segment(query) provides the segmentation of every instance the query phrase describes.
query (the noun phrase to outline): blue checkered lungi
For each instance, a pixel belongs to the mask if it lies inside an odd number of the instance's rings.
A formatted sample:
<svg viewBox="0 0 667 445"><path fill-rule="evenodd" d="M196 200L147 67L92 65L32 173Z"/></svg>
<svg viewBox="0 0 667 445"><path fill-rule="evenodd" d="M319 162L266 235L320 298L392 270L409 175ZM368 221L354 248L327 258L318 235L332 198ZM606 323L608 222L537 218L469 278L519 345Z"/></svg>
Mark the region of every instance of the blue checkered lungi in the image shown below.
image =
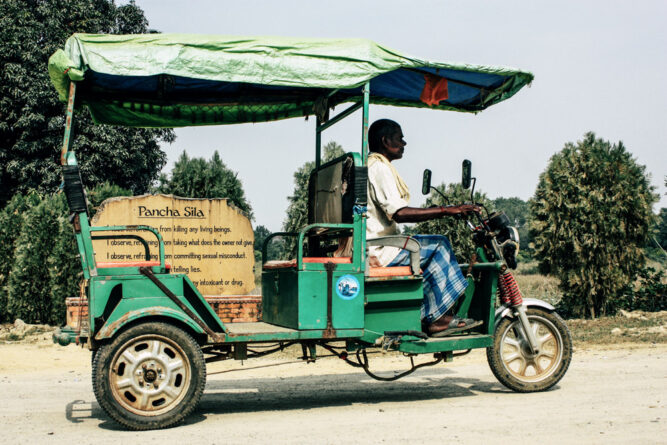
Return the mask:
<svg viewBox="0 0 667 445"><path fill-rule="evenodd" d="M421 267L424 279L423 283L424 297L421 309L421 317L426 323L430 323L438 319L450 309L465 290L468 284L460 269L448 238L442 235L415 235L411 237L415 239L421 244ZM404 266L410 264L410 251L402 250L387 266Z"/></svg>

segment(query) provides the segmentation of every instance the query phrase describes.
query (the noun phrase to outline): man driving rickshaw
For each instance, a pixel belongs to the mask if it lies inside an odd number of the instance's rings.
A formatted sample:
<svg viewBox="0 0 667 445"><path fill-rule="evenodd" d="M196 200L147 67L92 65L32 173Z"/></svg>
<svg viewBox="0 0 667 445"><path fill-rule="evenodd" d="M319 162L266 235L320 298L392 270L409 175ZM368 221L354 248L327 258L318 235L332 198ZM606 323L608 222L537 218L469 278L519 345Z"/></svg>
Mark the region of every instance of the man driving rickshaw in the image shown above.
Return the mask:
<svg viewBox="0 0 667 445"><path fill-rule="evenodd" d="M409 207L410 194L407 186L391 162L402 158L406 144L400 124L388 119L382 119L374 122L369 129L368 188L368 202L367 239L401 234L397 223L412 223L441 218L445 216L458 216L481 212L479 206L468 204L447 207L441 206L426 208ZM463 331L481 325L481 321L457 317L448 312L464 292L468 284L460 269L448 239L443 235L416 235L412 237L420 243L420 261L424 282L424 298L421 310L422 329L431 336L438 337ZM410 260L408 251L391 246L369 246L369 261L372 266L395 266L408 265Z"/></svg>

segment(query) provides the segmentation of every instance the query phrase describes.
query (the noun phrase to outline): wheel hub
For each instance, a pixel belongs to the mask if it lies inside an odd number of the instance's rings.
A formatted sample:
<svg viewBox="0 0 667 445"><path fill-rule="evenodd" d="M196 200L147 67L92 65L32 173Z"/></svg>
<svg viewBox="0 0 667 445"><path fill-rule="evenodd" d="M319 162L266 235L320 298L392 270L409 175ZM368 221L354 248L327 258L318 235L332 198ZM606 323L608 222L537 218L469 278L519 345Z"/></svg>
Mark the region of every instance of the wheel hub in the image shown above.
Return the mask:
<svg viewBox="0 0 667 445"><path fill-rule="evenodd" d="M507 330L502 340L501 358L506 369L517 378L523 381L540 381L551 375L556 369L562 355L560 335L550 322L541 318L530 317L530 325L537 342L537 351L532 353L530 345L517 320L512 328Z"/></svg>
<svg viewBox="0 0 667 445"><path fill-rule="evenodd" d="M157 372L151 369L149 370L147 370L144 374L144 378L146 382L150 383L154 382L157 378Z"/></svg>
<svg viewBox="0 0 667 445"><path fill-rule="evenodd" d="M128 410L143 415L156 415L169 409L180 401L185 395L190 377L188 370L187 358L183 351L170 341L163 337L148 337L140 338L121 351L114 357L111 378L112 391L116 400Z"/></svg>

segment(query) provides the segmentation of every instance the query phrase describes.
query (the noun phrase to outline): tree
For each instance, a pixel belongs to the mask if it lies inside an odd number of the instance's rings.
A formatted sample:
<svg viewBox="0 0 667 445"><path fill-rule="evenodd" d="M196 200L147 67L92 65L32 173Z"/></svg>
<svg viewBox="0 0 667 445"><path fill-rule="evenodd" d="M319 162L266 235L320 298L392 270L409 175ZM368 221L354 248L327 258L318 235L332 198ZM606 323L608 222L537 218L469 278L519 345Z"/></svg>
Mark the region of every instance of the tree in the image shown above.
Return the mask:
<svg viewBox="0 0 667 445"><path fill-rule="evenodd" d="M310 174L315 167L315 162L309 161L296 170L294 174L294 179L295 187L292 195L288 197L289 204L287 211L286 218L283 223L283 231L288 232L297 232L303 228L307 223L308 206L308 182ZM345 154L344 148L333 140L323 147L323 162L327 162ZM296 245L297 241L295 237L285 238L285 255L293 257L296 255Z"/></svg>
<svg viewBox="0 0 667 445"><path fill-rule="evenodd" d="M53 192L60 183L59 159L65 120L65 104L58 101L57 93L51 84L46 67L50 55L58 48L62 48L67 38L75 32L104 33L146 33L148 23L142 11L133 1L126 5L116 6L112 0L2 0L0 7L0 80L0 208L14 195L35 189L41 192ZM137 129L94 125L86 108L76 110L73 128L73 149L78 152L83 181L89 188L106 181L130 189L135 194L145 193L165 163L166 156L159 147L159 141L172 142L175 136L171 129Z"/></svg>
<svg viewBox="0 0 667 445"><path fill-rule="evenodd" d="M69 218L69 211L64 194L40 195L34 191L26 196L19 194L14 196L0 213L0 321L12 321L13 317L20 317L29 322L40 321L44 323L61 324L65 321L65 298L77 296L82 275L81 265L75 238ZM91 216L102 201L108 197L132 195L130 191L105 183L87 192L91 207Z"/></svg>
<svg viewBox="0 0 667 445"><path fill-rule="evenodd" d="M450 241L456 257L459 262L469 262L475 250L474 244L472 240L472 233L463 220L452 217L443 217L443 218L422 222L415 225L409 232L412 234L435 234L446 235ZM437 193L431 193L423 207L450 205L458 204L470 201L470 191L462 187L460 183L455 183L447 185L443 184L436 187L446 197L448 202L444 202L443 198ZM473 202L483 204L489 212L493 211L493 202L487 198L486 194L481 192L477 191L474 196Z"/></svg>
<svg viewBox="0 0 667 445"><path fill-rule="evenodd" d="M59 212L54 199L42 198L39 203L27 210L21 232L16 241L15 253L6 287L7 291L7 309L8 313L29 323L39 322L44 323L51 323L52 309L51 293L48 285L50 281L49 269L46 265L59 233L59 225L58 220Z"/></svg>
<svg viewBox="0 0 667 445"><path fill-rule="evenodd" d="M512 225L516 228L519 234L521 251L525 252L529 250L532 239L528 227L528 223L530 216L530 210L528 202L524 201L517 197L506 198L500 197L492 201L496 211L504 211L510 220Z"/></svg>
<svg viewBox="0 0 667 445"><path fill-rule="evenodd" d="M106 182L99 185L87 193L87 196L90 218L92 218L101 204L108 198L124 196L132 196L132 192L116 185Z"/></svg>
<svg viewBox="0 0 667 445"><path fill-rule="evenodd" d="M271 235L271 231L263 225L259 225L254 230L254 248L256 261L262 260L262 247L264 242L269 235ZM284 241L277 237L276 237L267 245L267 255L269 260L277 259L282 257L284 249Z"/></svg>
<svg viewBox="0 0 667 445"><path fill-rule="evenodd" d="M667 208L661 208L659 214L657 218L657 224L655 238L657 242L663 249L667 249Z"/></svg>
<svg viewBox="0 0 667 445"><path fill-rule="evenodd" d="M532 217L531 228L534 237L535 255L539 260L541 271L559 276L564 295L560 307L576 316L588 315L593 318L606 314L610 300L618 297L627 284L633 282L645 262L642 248L646 245L652 218L651 207L657 198L653 193L644 167L636 163L621 141L615 144L597 138L591 131L575 144L567 142L562 151L552 157L545 171L541 174L535 194L530 203Z"/></svg>
<svg viewBox="0 0 667 445"><path fill-rule="evenodd" d="M17 239L21 233L26 211L32 206L40 202L39 196L35 193L31 193L27 197L19 194L15 195L0 212L0 322L9 321L11 316L7 310L7 298L6 285L12 268Z"/></svg>
<svg viewBox="0 0 667 445"><path fill-rule="evenodd" d="M246 199L242 184L235 172L226 167L216 149L210 161L200 158L189 158L185 151L181 155L175 164L169 177L161 175L157 189L158 193L163 193L192 198L227 198L237 207L245 212L252 220L252 208Z"/></svg>

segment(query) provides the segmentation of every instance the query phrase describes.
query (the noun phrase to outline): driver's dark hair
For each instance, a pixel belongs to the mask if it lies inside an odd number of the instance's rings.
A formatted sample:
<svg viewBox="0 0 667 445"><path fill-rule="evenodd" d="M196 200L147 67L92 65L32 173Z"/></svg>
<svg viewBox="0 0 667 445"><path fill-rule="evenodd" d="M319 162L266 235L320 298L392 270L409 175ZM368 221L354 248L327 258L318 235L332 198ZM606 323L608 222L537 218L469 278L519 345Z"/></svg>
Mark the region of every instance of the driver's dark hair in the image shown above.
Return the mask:
<svg viewBox="0 0 667 445"><path fill-rule="evenodd" d="M369 138L369 151L374 152L380 152L382 149L382 137L391 137L396 131L400 129L400 125L395 121L388 119L381 119L376 121L370 126L368 140Z"/></svg>

